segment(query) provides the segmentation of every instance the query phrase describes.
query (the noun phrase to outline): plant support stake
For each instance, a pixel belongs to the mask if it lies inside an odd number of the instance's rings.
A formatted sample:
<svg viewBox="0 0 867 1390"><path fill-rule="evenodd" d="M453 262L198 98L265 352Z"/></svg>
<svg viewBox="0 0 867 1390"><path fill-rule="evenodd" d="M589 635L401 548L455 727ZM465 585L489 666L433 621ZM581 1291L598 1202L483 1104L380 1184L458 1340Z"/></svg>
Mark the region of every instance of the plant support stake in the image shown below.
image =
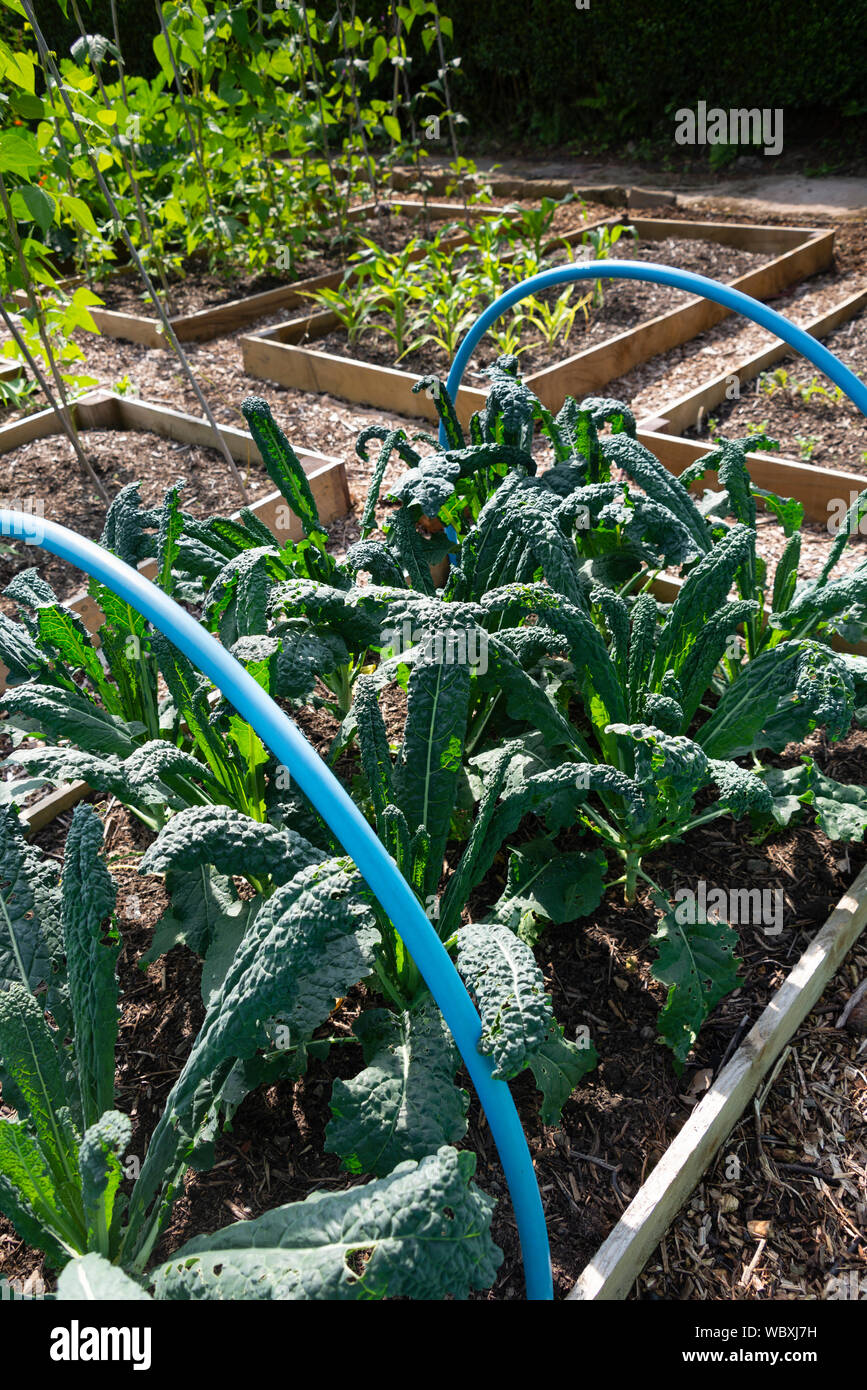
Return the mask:
<svg viewBox="0 0 867 1390"><path fill-rule="evenodd" d="M163 305L122 220L115 200L84 137L60 75L33 10L32 0L20 0L33 30L43 65L53 78L62 97L75 132L86 154L101 192L121 230L124 243L157 309L164 332L180 363L182 368L214 434L215 447L222 452L245 505L250 501L239 471L217 426L216 421L177 339Z"/></svg>

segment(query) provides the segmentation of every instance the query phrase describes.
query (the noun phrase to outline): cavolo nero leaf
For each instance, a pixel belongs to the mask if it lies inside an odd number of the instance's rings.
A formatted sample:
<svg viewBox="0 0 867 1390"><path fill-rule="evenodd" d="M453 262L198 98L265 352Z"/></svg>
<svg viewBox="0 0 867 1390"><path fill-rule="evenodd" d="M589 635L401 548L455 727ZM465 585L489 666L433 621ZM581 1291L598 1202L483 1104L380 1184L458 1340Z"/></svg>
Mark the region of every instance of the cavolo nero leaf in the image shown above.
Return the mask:
<svg viewBox="0 0 867 1390"><path fill-rule="evenodd" d="M446 651L440 660L424 658L416 662L409 680L407 712L403 741L396 760L392 780L396 804L401 808L411 832L424 825L430 837L429 871L424 889L425 895L435 891L440 877L461 768L470 692L470 671L466 662L448 660ZM444 634L446 642L458 632L456 628Z"/></svg>
<svg viewBox="0 0 867 1390"><path fill-rule="evenodd" d="M40 605L36 612L38 634L42 643L55 649L66 666L73 670L82 669L98 688L105 687L104 675L97 651L81 618L72 610L59 603Z"/></svg>
<svg viewBox="0 0 867 1390"><path fill-rule="evenodd" d="M496 924L477 923L461 927L457 939L457 968L477 1004L482 1022L482 1034L478 1046L481 1053L492 1055L495 1062L494 1077L506 1080L516 1075L529 1064L530 1058L547 1039L553 1018L550 998L545 994L544 979L529 947L507 928Z"/></svg>
<svg viewBox="0 0 867 1390"><path fill-rule="evenodd" d="M4 613L0 613L0 658L7 669L7 688L28 681L35 675L49 673L51 664L48 655L39 648L24 625L13 620Z"/></svg>
<svg viewBox="0 0 867 1390"><path fill-rule="evenodd" d="M736 947L737 935L727 923L702 920L692 923L678 919L688 915L655 892L651 896L662 914L658 928L651 941L657 948L657 958L652 968L653 977L668 987L668 995L658 1020L660 1036L673 1052L675 1069L681 1071L703 1023L715 1005L738 985Z"/></svg>
<svg viewBox="0 0 867 1390"><path fill-rule="evenodd" d="M600 850L553 853L549 839L530 840L511 851L505 888L493 911L493 919L516 932L523 941L533 946L547 920L559 924L576 920L590 913L601 901L604 894L607 865L605 854Z"/></svg>
<svg viewBox="0 0 867 1390"><path fill-rule="evenodd" d="M563 1107L586 1073L594 1069L598 1063L598 1053L588 1038L586 1045L572 1042L564 1037L560 1025L553 1021L547 1039L529 1056L529 1065L542 1098L540 1109L540 1120L544 1125L555 1126L560 1124Z"/></svg>
<svg viewBox="0 0 867 1390"><path fill-rule="evenodd" d="M211 864L222 874L255 877L270 877L276 883L286 883L302 868L321 862L326 856L296 832L256 821L232 807L219 805L187 807L171 818L142 858L139 869L143 873L163 874L190 871L203 864Z"/></svg>
<svg viewBox="0 0 867 1390"><path fill-rule="evenodd" d="M77 1164L76 1135L66 1103L66 1083L54 1035L46 1022L41 1004L23 985L13 984L0 994L0 1061L13 1079L19 1116L28 1121L55 1186L63 1193L69 1190ZM0 1121L0 1132L4 1130L9 1121Z"/></svg>
<svg viewBox="0 0 867 1390"><path fill-rule="evenodd" d="M59 873L52 861L44 859L26 842L18 815L0 807L0 991L13 982L24 985L33 992L43 983L50 983L61 953Z"/></svg>
<svg viewBox="0 0 867 1390"><path fill-rule="evenodd" d="M363 1011L352 1030L362 1043L365 1068L350 1081L334 1080L331 1102L332 1118L326 1133L326 1151L340 1154L344 1167L354 1173L388 1174L400 1161L420 1158L462 1138L466 1131L467 1094L453 1083L460 1056L435 1002L428 998L414 1008L399 1014L383 1009Z"/></svg>
<svg viewBox="0 0 867 1390"><path fill-rule="evenodd" d="M66 1264L59 1277L56 1297L58 1301L88 1302L93 1301L151 1301L151 1296L133 1279L118 1267L99 1254L89 1253Z"/></svg>
<svg viewBox="0 0 867 1390"><path fill-rule="evenodd" d="M273 893L252 920L220 987L211 995L203 1024L186 1064L170 1094L151 1143L130 1203L130 1243L138 1238L146 1213L181 1157L196 1152L200 1164L211 1159L204 1146L212 1135L218 1112L220 1090L236 1061L249 1058L270 1045L269 1020L283 1025L287 1047L303 1043L328 1016L338 998L373 971L379 934L372 912L359 894L360 879L344 858L308 865Z"/></svg>
<svg viewBox="0 0 867 1390"><path fill-rule="evenodd" d="M108 1110L85 1133L79 1152L79 1167L82 1185L82 1200L88 1232L88 1244L106 1248L112 1225L119 1186L124 1176L121 1159L131 1140L132 1126L130 1118L115 1110Z"/></svg>
<svg viewBox="0 0 867 1390"><path fill-rule="evenodd" d="M125 758L135 751L136 744L127 721L103 709L85 696L50 686L32 683L6 692L2 700L8 712L34 720L44 732L54 737L68 739L79 748L91 753Z"/></svg>
<svg viewBox="0 0 867 1390"><path fill-rule="evenodd" d="M118 1024L116 964L119 951L119 937L111 922L117 895L116 885L100 857L103 840L103 824L92 807L82 804L75 808L65 847L62 880L62 921L68 973L70 1003L74 1021L74 1044L84 1125L91 1126L114 1104L115 1048Z"/></svg>
<svg viewBox="0 0 867 1390"><path fill-rule="evenodd" d="M829 648L809 639L784 641L753 658L723 694L714 711L697 733L698 740L709 755L716 758L732 758L762 749L781 751L789 742L800 741L815 728L826 724L830 738L843 738L850 727L854 712L854 684L847 665Z"/></svg>
<svg viewBox="0 0 867 1390"><path fill-rule="evenodd" d="M810 756L804 756L799 766L785 769L767 768L763 774L763 778L773 799L772 815L779 825L786 826L802 806L813 807L818 825L831 841L854 842L862 840L867 827L867 791L858 785L840 783L822 773Z"/></svg>
<svg viewBox="0 0 867 1390"><path fill-rule="evenodd" d="M166 874L166 890L170 898L170 907L155 927L151 945L141 959L149 964L181 942L204 959L201 984L203 1001L207 1004L211 992L220 985L251 919L260 905L260 898L241 899L230 877L204 862L194 868L183 870L169 870Z"/></svg>
<svg viewBox="0 0 867 1390"><path fill-rule="evenodd" d="M261 398L251 395L242 404L241 408L250 428L254 440L260 451L269 476L301 521L306 536L322 531L318 513L311 489L303 468L285 435L274 420L268 404Z"/></svg>
<svg viewBox="0 0 867 1390"><path fill-rule="evenodd" d="M27 1124L9 1119L0 1120L0 1212L11 1222L19 1236L33 1248L43 1250L52 1266L60 1268L74 1246L54 1233L63 1230L62 1198L59 1197L55 1179L40 1148Z"/></svg>
<svg viewBox="0 0 867 1390"><path fill-rule="evenodd" d="M475 1169L475 1155L444 1147L434 1154L398 1165L389 1176L337 1193L317 1192L302 1202L278 1208L260 1217L190 1241L152 1275L156 1299L274 1299L347 1301L407 1297L418 1299L466 1298L471 1289L489 1287L503 1258L489 1233L493 1202L470 1182Z"/></svg>

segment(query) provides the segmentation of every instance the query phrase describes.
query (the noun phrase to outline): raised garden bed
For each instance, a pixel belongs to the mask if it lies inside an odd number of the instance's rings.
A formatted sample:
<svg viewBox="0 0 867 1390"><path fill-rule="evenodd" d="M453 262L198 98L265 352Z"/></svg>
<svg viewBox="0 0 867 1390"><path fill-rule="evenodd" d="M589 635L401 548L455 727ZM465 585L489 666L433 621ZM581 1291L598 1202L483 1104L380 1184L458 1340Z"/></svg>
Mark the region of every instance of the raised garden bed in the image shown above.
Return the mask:
<svg viewBox="0 0 867 1390"><path fill-rule="evenodd" d="M205 341L251 324L278 311L305 304L307 291L337 286L345 273L339 255L325 246L303 259L304 276L287 281L286 276L273 271L231 276L230 281L191 265L182 279L172 286L175 302L171 325L180 342ZM427 222L467 222L502 213L501 206L429 201L426 205L415 199L394 198L375 204L362 204L350 210L349 220L358 233L374 240L388 250L400 248L413 236L422 236ZM90 310L96 324L105 335L157 348L167 348L160 320L142 308L141 292L131 287L126 275L95 284L94 289L105 301L105 307ZM582 216L579 204L559 208L554 225L567 231L579 224L585 227L596 224ZM442 243L445 247L462 245L469 239L468 232L457 232ZM356 242L343 250L346 256L361 243Z"/></svg>
<svg viewBox="0 0 867 1390"><path fill-rule="evenodd" d="M187 446L207 447L212 437L208 422L184 413L112 393L95 393L74 403L76 427L86 435L90 430L154 434ZM1 587L8 583L13 573L35 562L70 608L80 616L89 632L97 634L105 616L80 584L81 573L39 550L22 547L20 561L0 560ZM328 523L346 514L351 505L343 462L314 451L301 451L299 455L323 522ZM0 456L36 439L63 436L54 411L48 411L0 429ZM251 511L280 539L298 539L302 533L298 518L288 510L281 495L272 488L251 504ZM29 805L24 816L32 830L40 829L88 794L87 784L79 782L40 797ZM225 425L220 431L237 463L247 466L261 462L261 455L250 434ZM154 560L146 560L138 567L147 578L154 578L158 569ZM5 690L7 671L0 661L0 694ZM64 514L63 522L81 528L82 522ZM212 454L213 467L226 467L220 455ZM27 507L27 497L20 498L21 505ZM101 503L95 509L105 514Z"/></svg>
<svg viewBox="0 0 867 1390"><path fill-rule="evenodd" d="M255 376L307 391L327 392L348 400L375 405L402 413L435 419L434 401L412 394L413 373L299 345L303 341L322 337L333 328L337 320L328 312L309 315L242 338L245 370ZM706 300L690 298L681 306L638 324L547 368L527 375L526 380L548 409L557 410L568 393L578 397L599 390L634 365L687 340L727 316L727 310ZM640 241L702 240L765 255L777 252L769 262L731 280L736 287L759 298L777 293L781 288L828 266L833 253L833 232L807 229L635 218L631 220ZM464 386L458 396L459 414L464 421L478 407L484 393ZM629 258L629 244L620 240L617 252Z"/></svg>
<svg viewBox="0 0 867 1390"><path fill-rule="evenodd" d="M654 913L642 901L627 908L611 894L590 918L548 929L539 947L545 979L568 1035L589 1024L602 1062L568 1102L561 1131L540 1126L536 1094L524 1079L513 1085L545 1201L558 1295L575 1301L625 1299L643 1267L791 1037L863 930L867 916L867 875L864 846L850 848L852 885L845 889L847 869L821 832L803 826L768 853L742 833L701 832L651 867L665 887L693 886L698 874L719 889L749 883L786 892L785 930L768 939L758 927L742 929L739 951L746 964L742 986L715 1011L683 1076L676 1077L664 1053L652 1045L654 1015L661 988L650 980L648 937ZM219 1136L215 1171L190 1175L159 1248L161 1258L197 1232L214 1229L229 1218L250 1219L278 1203L301 1200L319 1186L336 1192L352 1182L333 1156L322 1152L332 1080L352 1073L340 1063L313 1062L306 1078L247 1098L230 1132ZM134 1153L141 1153L202 1018L198 967L188 952L179 947L142 973L138 963L150 945L152 927L168 901L159 882L137 875L134 864L154 837L116 805L110 814L113 870L120 883L119 924L125 946L121 966L123 993L118 1058L121 1092L135 1117ZM492 1233L507 1255L499 1279L486 1297L497 1300L523 1297L523 1277L516 1236L496 1153L473 1098L470 1115L470 1140L479 1158L478 1183L499 1200ZM62 791L34 826L36 843L53 851L62 848L71 802ZM845 762L847 777L867 773L865 736L857 735L834 749L830 770ZM363 999L353 991L321 1034L346 1035ZM23 1278L42 1266L22 1249L5 1276ZM322 721L300 720L310 739L326 747L330 731ZM742 1043L731 1052L747 1018L755 1022ZM148 1047L149 1063L143 1076L138 1048ZM486 894L482 885L473 907L480 913Z"/></svg>
<svg viewBox="0 0 867 1390"><path fill-rule="evenodd" d="M623 1298L652 1249L742 1109L864 926L863 872L826 923L827 912L866 857L860 839L845 859L813 824L790 825L761 845L748 821L703 823L700 817L683 845L680 838L644 853L654 890L673 900L679 888L695 889L697 873L711 888L741 894L746 886L775 899L774 916L738 918L745 973L735 992L724 991L706 1027L689 1046L688 1076L678 1078L666 1053L652 1043L656 1010L667 994L653 968L651 932L658 913L644 888L627 904L613 891L583 918L549 927L538 943L538 960L568 1039L589 1029L602 1062L573 1092L557 1134L543 1125L529 1077L513 1083L546 1202L558 1289L572 1298ZM157 1252L166 1258L190 1235L219 1225L225 1204L240 1221L325 1185L336 1191L353 1181L323 1149L329 1081L352 1076L351 1053L342 1047L312 1064L303 1083L284 1081L244 1102L232 1131L245 1137L239 1150L228 1133L218 1139L218 1168L212 1178L191 1175ZM202 1015L198 972L188 954L170 952L122 1009L119 1097L132 1114L142 1148ZM800 769L800 754L810 753L823 773L865 781L867 738L859 729L829 746L818 729L805 743L764 759L773 769ZM164 902L161 891L128 874L124 884L137 911L121 916L125 940L124 978L140 980L135 968ZM520 1266L507 1203L498 1207L493 1230L507 1258L490 1296L515 1297L521 1290ZM501 1199L505 1194L495 1155L474 1103L469 1128L482 1189ZM469 921L484 923L503 892L505 869L496 857L466 900ZM315 1036L346 1040L370 986L346 990ZM132 859L151 839L121 812L111 811L113 862ZM125 1052L143 1017L160 1022L152 1069L144 1078ZM326 749L340 722L320 708L303 707L296 717L315 745ZM398 738L409 707L400 688L383 686L384 734L390 744ZM556 832L558 857L581 851L583 832L567 822ZM359 754L349 750L341 755L341 775L350 786L362 772ZM705 1085L698 1078L716 1072L716 1080L683 1129L684 1112ZM511 844L528 849L539 828L530 823ZM765 1010L742 1045L743 1020ZM451 845L446 855L452 873L461 850ZM48 809L55 816L65 793L59 792ZM261 403L248 416L256 433ZM95 617L84 609L85 624L93 632ZM807 898L797 887L806 881L813 886ZM286 1116L286 1134L274 1127Z"/></svg>
<svg viewBox="0 0 867 1390"><path fill-rule="evenodd" d="M839 468L863 475L867 474L867 432L864 420L857 408L820 374L782 344L777 344L734 368L743 384L754 383L736 399L727 399L716 379L659 411L667 420L666 431L702 438L711 427L714 432L744 435L757 428L779 440L783 456L809 466ZM862 379L867 378L867 290L860 290L810 326L809 330Z"/></svg>
<svg viewBox="0 0 867 1390"><path fill-rule="evenodd" d="M589 201L632 208L658 207L677 202L676 194L672 190L625 185L597 184L578 185L567 179L540 179L498 175L495 171L490 175L482 172L467 181L468 191L480 184L489 187L493 197L536 199L546 196L559 199L572 192ZM454 185L455 174L450 171L425 168L424 176L432 191L442 193ZM388 173L391 187L400 189L409 187L419 179L416 169L397 167Z"/></svg>
<svg viewBox="0 0 867 1390"><path fill-rule="evenodd" d="M207 451L201 459L201 492L205 491L209 473L225 481L216 493L191 504L205 515L218 511L234 513L237 498L222 455L210 449L213 439L207 422L189 414L118 394L98 392L77 401L73 408L77 426L86 440L91 430L105 436L107 462L115 461L126 470L123 478L106 467L105 482L115 492L123 483L144 479L144 493L154 505L160 501L164 489L189 472L183 451L154 478L151 460L140 459L138 435L155 435L183 446ZM68 457L68 446L54 411L48 410L0 428L0 457L41 439L56 441L48 466L57 470L57 488L41 468L30 474L22 462L8 472L15 481L16 498L24 509L38 497L50 518L56 498L72 483L77 494L55 519L97 539L102 529L105 506L78 484L78 475ZM249 433L226 425L220 431L238 465L254 472L252 510L277 534L296 540L301 533L298 519L285 508L261 466L261 456ZM314 451L301 449L299 456L325 524L345 515L351 506L343 461ZM19 561L0 557L1 586L28 564L38 563L59 593L97 629L100 619L86 595L72 597L81 589L81 574L43 552L22 546ZM145 561L144 572L150 576L152 565ZM0 690L3 686L4 672L0 665Z"/></svg>

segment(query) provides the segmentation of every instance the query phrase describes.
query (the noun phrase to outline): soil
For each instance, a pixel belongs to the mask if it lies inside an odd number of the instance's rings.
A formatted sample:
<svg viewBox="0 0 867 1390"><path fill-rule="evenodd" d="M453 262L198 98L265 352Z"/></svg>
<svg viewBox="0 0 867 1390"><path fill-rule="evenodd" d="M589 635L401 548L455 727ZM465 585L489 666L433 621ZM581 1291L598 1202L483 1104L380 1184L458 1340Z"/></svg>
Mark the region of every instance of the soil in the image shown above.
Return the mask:
<svg viewBox="0 0 867 1390"><path fill-rule="evenodd" d="M222 455L210 449L176 443L151 434L90 430L81 432L82 447L111 498L126 484L140 480L143 505L160 504L167 487L184 478L183 507L198 516L237 511L242 501ZM4 500L67 526L92 539L99 540L107 508L81 473L64 435L35 440L0 458ZM0 547L0 590L6 586L17 571L36 565L62 599L83 588L82 572L41 549L17 544ZM274 490L263 468L254 462L245 478L251 501ZM0 596L0 609L13 614L14 606Z"/></svg>
<svg viewBox="0 0 867 1390"><path fill-rule="evenodd" d="M543 369L634 326L687 303L691 295L659 285L620 281L602 284L602 302L595 307L588 303L586 322L580 312L567 342L560 341L552 348L546 345L528 322L521 337L520 361L523 374ZM768 256L698 239L667 238L661 241L636 241L622 236L608 258L659 262L729 281L766 262ZM396 364L394 342L384 333L372 328L351 349L342 330L308 340L305 345L313 349L417 373L435 372L445 376L452 358L432 343L406 355ZM478 347L467 368L466 379L469 383L497 358L501 351L489 333ZM559 295L559 288L541 293L538 298L550 303ZM593 291L591 284L575 290L573 301ZM549 257L552 266L565 258L560 254Z"/></svg>
<svg viewBox="0 0 867 1390"><path fill-rule="evenodd" d="M828 380L801 357L787 357L745 389L740 398L725 402L713 411L715 432L741 437L757 430L779 440L782 455L812 465L867 475L867 424L861 411ZM862 380L867 380L867 316L863 312L825 338L823 343ZM805 399L812 383L821 390Z"/></svg>
<svg viewBox="0 0 867 1390"><path fill-rule="evenodd" d="M696 887L696 869L711 887L745 887L783 891L782 931L771 936L755 925L740 928L741 986L719 1005L705 1025L683 1076L676 1076L666 1049L655 1043L655 1018L665 990L650 978L655 915L643 893L629 906L611 889L599 908L583 921L548 929L536 950L558 1018L570 1038L588 1026L601 1061L566 1105L561 1130L541 1126L533 1079L525 1075L512 1084L545 1202L557 1293L565 1294L687 1118L693 1107L867 859L865 845L835 846L810 824L788 829L762 845L753 841L748 825L724 821L692 831L687 844L669 847L646 860L646 870L667 892ZM159 1260L192 1236L307 1196L314 1189L352 1186L335 1157L322 1152L332 1081L358 1069L355 1047L336 1047L328 1064L314 1061L303 1081L276 1085L249 1096L218 1143L214 1169L189 1174L156 1253ZM119 1105L134 1121L132 1152L140 1157L202 1020L198 962L181 946L144 970L139 963L167 901L160 881L137 875L136 864L152 836L112 799L96 798L105 821L107 859L119 885L121 1011L117 1079ZM744 1185L704 1233L710 1271L731 1298L755 1249L750 1224L768 1215L767 1182L751 1195L761 1154L743 1140L738 1147ZM801 1212L794 1210L766 1296L779 1296L779 1281L796 1274L805 1297L821 1296L835 1257ZM509 1201L498 1201L492 1231L505 1256L497 1284L482 1299L522 1298L522 1265ZM830 776L863 784L867 775L867 733L859 731L831 748L817 735L808 747ZM823 996L819 1023L842 1064L856 1059L861 1035L830 1028L852 987L845 968ZM494 1198L507 1196L490 1134L474 1098L466 1143L478 1156L477 1181ZM792 1115L788 1117L789 1139L771 1157L831 1180L824 1152L816 1148L814 1128L801 1134ZM25 1280L42 1269L41 1260L0 1220L0 1273ZM834 1208L856 1233L867 1191L866 1179L833 1188ZM342 1004L318 1035L349 1036L353 1019L368 999L359 987ZM855 1099L842 1098L847 1143L857 1169L867 1129ZM469 906L476 919L501 888L504 867L497 863ZM669 1270L664 1257L657 1274L652 1261L636 1296L664 1297ZM35 837L42 848L60 858L68 813ZM321 710L300 720L313 742L323 744L336 726ZM781 764L806 751L807 745L787 750ZM560 839L563 850L577 843L568 832ZM706 1210L698 1196L689 1219ZM847 1237L855 1258L867 1255ZM785 1213L776 1205L773 1218L782 1225ZM800 1031L817 1028L816 1015ZM399 717L399 699L388 720Z"/></svg>

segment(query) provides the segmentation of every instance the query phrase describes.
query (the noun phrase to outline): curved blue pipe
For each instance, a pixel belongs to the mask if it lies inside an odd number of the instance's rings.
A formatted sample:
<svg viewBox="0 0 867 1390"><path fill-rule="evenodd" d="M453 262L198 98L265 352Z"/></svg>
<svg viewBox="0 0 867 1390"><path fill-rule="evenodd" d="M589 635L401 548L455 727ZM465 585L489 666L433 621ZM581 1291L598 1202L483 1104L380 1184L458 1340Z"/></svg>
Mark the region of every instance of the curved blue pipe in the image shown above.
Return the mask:
<svg viewBox="0 0 867 1390"><path fill-rule="evenodd" d="M0 534L43 547L91 575L119 595L165 634L222 692L288 770L346 850L400 934L442 1012L477 1091L498 1150L512 1199L523 1254L527 1298L546 1301L553 1298L551 1263L541 1196L523 1130L507 1083L492 1078L493 1062L478 1052L481 1020L446 950L405 879L349 796L297 727L238 662L181 607L137 571L95 543L54 522L22 513L0 509Z"/></svg>
<svg viewBox="0 0 867 1390"><path fill-rule="evenodd" d="M464 337L451 368L446 384L450 397L454 401L469 359L479 340L495 320L515 304L538 291L572 281L621 278L669 285L707 298L750 319L782 339L808 359L844 391L863 414L867 415L867 386L816 339L771 308L743 292L704 276L654 263L603 260L577 265L559 266L540 273L510 288L486 309ZM439 436L441 447L447 447L446 432L441 423Z"/></svg>

